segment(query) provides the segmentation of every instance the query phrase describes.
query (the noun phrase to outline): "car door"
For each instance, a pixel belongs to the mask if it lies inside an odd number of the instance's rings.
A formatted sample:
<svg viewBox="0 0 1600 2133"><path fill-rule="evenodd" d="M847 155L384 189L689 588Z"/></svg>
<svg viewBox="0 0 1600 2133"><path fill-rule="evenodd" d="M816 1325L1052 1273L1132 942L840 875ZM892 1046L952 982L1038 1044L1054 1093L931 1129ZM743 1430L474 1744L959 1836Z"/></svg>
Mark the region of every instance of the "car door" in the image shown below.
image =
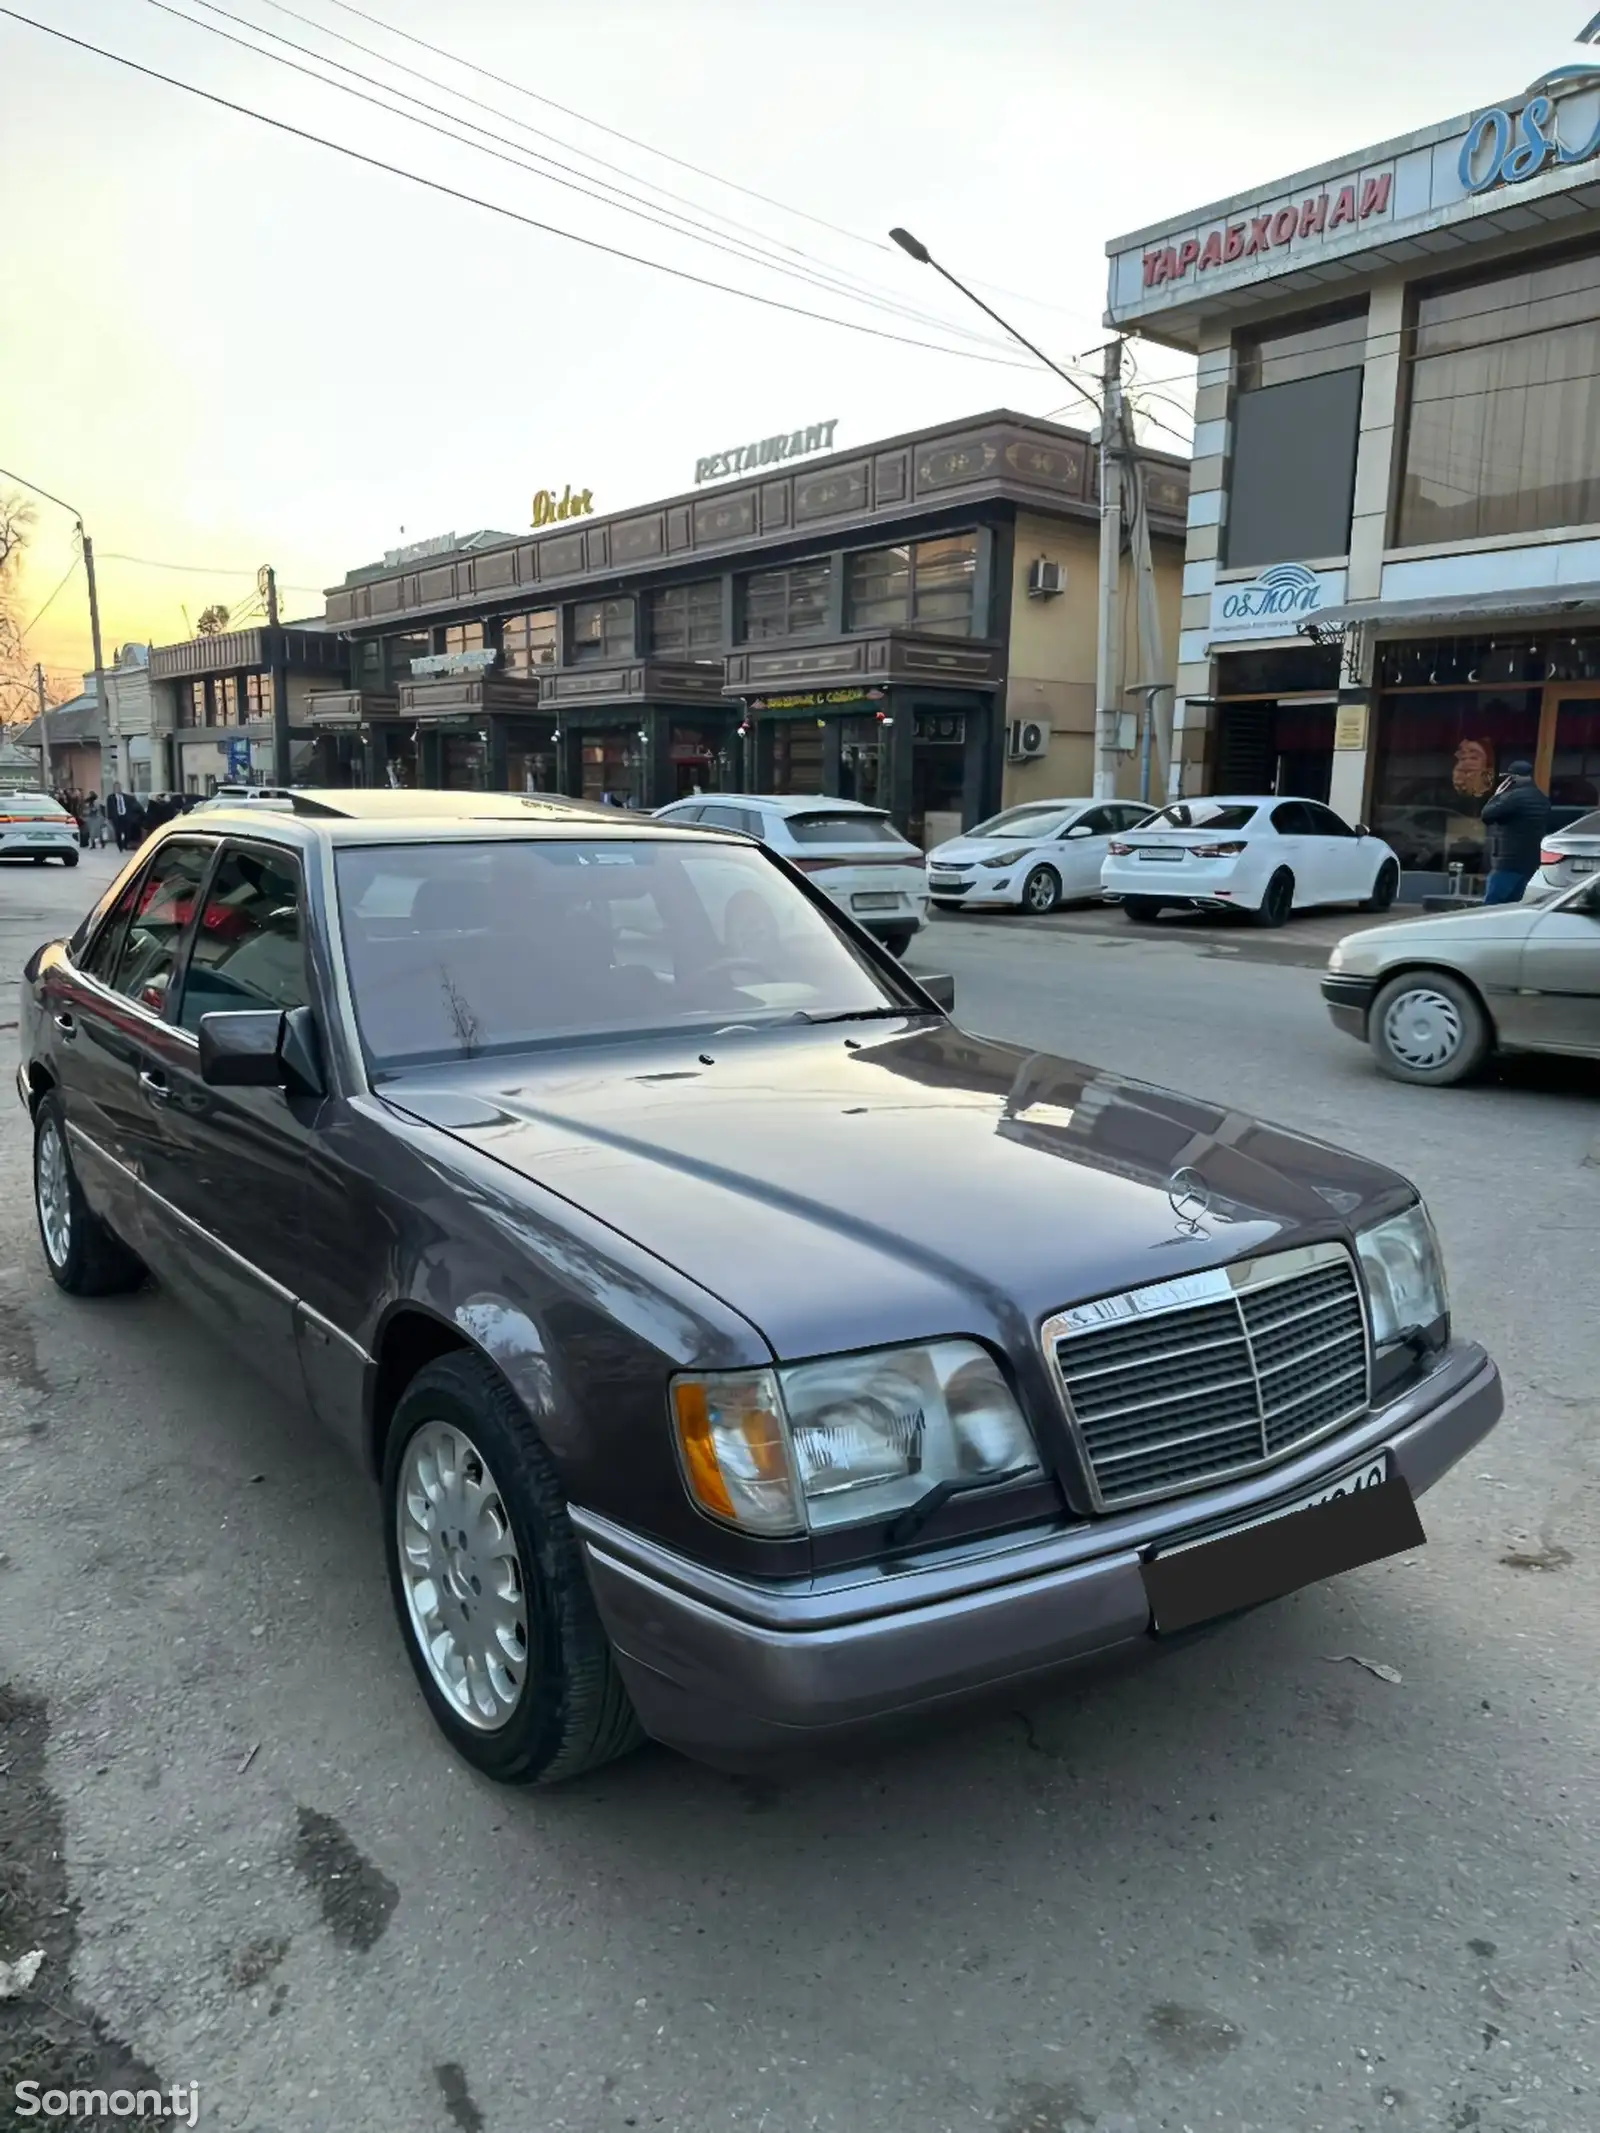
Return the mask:
<svg viewBox="0 0 1600 2133"><path fill-rule="evenodd" d="M1517 975L1517 1008L1514 1042L1539 1048L1600 1056L1600 884L1539 912L1526 938Z"/></svg>
<svg viewBox="0 0 1600 2133"><path fill-rule="evenodd" d="M146 1182L173 1236L173 1254L209 1323L257 1368L295 1392L302 1390L294 1322L304 1245L304 1179L314 1153L321 1099L272 1088L211 1088L199 1076L199 1024L208 1013L294 1009L310 1002L299 855L270 843L228 839L209 878L172 1002L143 1085L143 1098L160 1116L163 1130L153 1144Z"/></svg>
<svg viewBox="0 0 1600 2133"><path fill-rule="evenodd" d="M1294 876L1294 908L1303 908L1318 901L1315 883L1316 860L1312 852L1306 803L1289 799L1274 806L1269 817L1274 835L1270 851L1262 854L1262 890L1280 868L1288 868Z"/></svg>
<svg viewBox="0 0 1600 2133"><path fill-rule="evenodd" d="M1370 875L1377 871L1374 859L1369 868L1369 850L1336 812L1318 802L1301 802L1307 822L1306 850L1317 903L1359 902L1369 895L1373 885Z"/></svg>
<svg viewBox="0 0 1600 2133"><path fill-rule="evenodd" d="M45 1010L53 1017L54 1053L70 1146L91 1206L158 1272L165 1253L142 1188L160 1126L148 1103L142 1078L152 1068L152 1048L162 1037L162 1009L215 847L214 840L181 838L164 842L133 875L77 961L64 961L53 979Z"/></svg>
<svg viewBox="0 0 1600 2133"><path fill-rule="evenodd" d="M1049 851L1049 862L1056 867L1061 879L1064 898L1082 898L1097 894L1110 840L1119 826L1121 810L1111 805L1101 805L1083 810L1057 832Z"/></svg>

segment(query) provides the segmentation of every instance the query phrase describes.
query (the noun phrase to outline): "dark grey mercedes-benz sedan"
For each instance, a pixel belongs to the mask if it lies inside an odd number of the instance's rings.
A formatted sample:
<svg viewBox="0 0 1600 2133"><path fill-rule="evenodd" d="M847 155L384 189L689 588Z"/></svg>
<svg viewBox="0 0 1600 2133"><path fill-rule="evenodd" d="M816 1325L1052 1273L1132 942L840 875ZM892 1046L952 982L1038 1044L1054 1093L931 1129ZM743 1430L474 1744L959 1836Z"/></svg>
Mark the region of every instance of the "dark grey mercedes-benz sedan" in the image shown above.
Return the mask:
<svg viewBox="0 0 1600 2133"><path fill-rule="evenodd" d="M147 843L72 937L35 953L22 984L20 1093L34 1120L38 1227L54 1280L84 1296L158 1279L341 1436L379 1484L394 1605L423 1694L459 1752L499 1779L549 1782L587 1769L648 1734L710 1759L744 1764L1177 1633L1422 1540L1414 1500L1495 1423L1502 1397L1493 1362L1453 1334L1436 1238L1413 1187L1378 1165L1239 1114L960 1031L939 980L921 986L798 873L748 840L558 801L475 794L300 793L293 813L208 811Z"/></svg>

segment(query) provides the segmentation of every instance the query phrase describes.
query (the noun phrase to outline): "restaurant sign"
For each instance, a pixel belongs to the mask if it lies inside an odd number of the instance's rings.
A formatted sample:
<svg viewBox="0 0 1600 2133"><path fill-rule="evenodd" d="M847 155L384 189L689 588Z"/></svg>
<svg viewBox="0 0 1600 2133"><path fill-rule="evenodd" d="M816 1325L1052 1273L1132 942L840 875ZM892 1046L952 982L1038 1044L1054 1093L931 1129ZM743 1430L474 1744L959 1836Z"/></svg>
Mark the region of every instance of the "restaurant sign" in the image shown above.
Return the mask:
<svg viewBox="0 0 1600 2133"><path fill-rule="evenodd" d="M753 713L818 710L864 703L878 704L886 693L880 688L853 687L819 691L768 695L748 699L748 709Z"/></svg>
<svg viewBox="0 0 1600 2133"><path fill-rule="evenodd" d="M695 467L695 485L783 463L793 458L831 449L838 418L698 458Z"/></svg>
<svg viewBox="0 0 1600 2133"><path fill-rule="evenodd" d="M585 488L575 493L568 483L558 499L553 489L541 489L534 494L532 505L532 524L536 529L560 521L593 514L592 490Z"/></svg>
<svg viewBox="0 0 1600 2133"><path fill-rule="evenodd" d="M1212 591L1211 642L1270 637L1293 638L1323 609L1342 605L1345 595L1345 571L1318 571L1297 562L1270 566L1252 580L1223 582Z"/></svg>

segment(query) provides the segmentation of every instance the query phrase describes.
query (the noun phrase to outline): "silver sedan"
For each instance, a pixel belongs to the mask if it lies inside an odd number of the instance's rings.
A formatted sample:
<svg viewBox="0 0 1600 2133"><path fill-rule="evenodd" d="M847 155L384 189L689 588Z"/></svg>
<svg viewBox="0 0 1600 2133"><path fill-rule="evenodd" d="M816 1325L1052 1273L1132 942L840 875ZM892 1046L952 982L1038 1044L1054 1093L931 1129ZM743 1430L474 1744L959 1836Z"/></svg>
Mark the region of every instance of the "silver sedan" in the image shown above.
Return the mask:
<svg viewBox="0 0 1600 2133"><path fill-rule="evenodd" d="M1441 1086L1466 1079L1496 1051L1534 1051L1600 1058L1600 876L1586 876L1548 901L1493 906L1373 928L1347 936L1333 949L1321 988L1336 1027L1368 1043L1380 1068L1396 1080Z"/></svg>
<svg viewBox="0 0 1600 2133"><path fill-rule="evenodd" d="M1588 877L1600 876L1600 809L1546 834L1542 841L1539 867L1524 892L1524 901L1540 902Z"/></svg>

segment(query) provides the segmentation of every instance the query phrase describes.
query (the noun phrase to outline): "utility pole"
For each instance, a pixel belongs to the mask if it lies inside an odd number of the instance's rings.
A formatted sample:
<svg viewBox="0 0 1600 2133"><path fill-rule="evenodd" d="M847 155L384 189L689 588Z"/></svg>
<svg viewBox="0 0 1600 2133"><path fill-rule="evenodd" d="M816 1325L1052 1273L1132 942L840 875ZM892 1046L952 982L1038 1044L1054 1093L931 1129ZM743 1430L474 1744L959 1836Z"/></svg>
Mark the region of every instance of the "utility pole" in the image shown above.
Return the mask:
<svg viewBox="0 0 1600 2133"><path fill-rule="evenodd" d="M1123 421L1122 382L1123 342L1115 337L1104 349L1102 412L1099 449L1100 525L1098 594L1097 695L1093 788L1096 799L1114 798L1116 787L1116 745L1121 713L1120 555L1122 538L1122 491Z"/></svg>
<svg viewBox="0 0 1600 2133"><path fill-rule="evenodd" d="M125 775L121 757L120 711L117 716L115 728L111 728L106 675L104 669L101 630L92 539L87 535L80 517L78 524L87 584L97 705L101 719L108 721L107 730L112 742L112 756L115 780L120 783Z"/></svg>
<svg viewBox="0 0 1600 2133"><path fill-rule="evenodd" d="M273 749L273 783L286 787L291 781L291 754L286 637L280 626L278 597L274 567L266 566L264 572L268 627L268 656L272 686Z"/></svg>
<svg viewBox="0 0 1600 2133"><path fill-rule="evenodd" d="M53 792L54 788L51 779L52 768L49 751L48 722L48 704L43 665L36 662L35 676L41 749L41 786L44 791Z"/></svg>

